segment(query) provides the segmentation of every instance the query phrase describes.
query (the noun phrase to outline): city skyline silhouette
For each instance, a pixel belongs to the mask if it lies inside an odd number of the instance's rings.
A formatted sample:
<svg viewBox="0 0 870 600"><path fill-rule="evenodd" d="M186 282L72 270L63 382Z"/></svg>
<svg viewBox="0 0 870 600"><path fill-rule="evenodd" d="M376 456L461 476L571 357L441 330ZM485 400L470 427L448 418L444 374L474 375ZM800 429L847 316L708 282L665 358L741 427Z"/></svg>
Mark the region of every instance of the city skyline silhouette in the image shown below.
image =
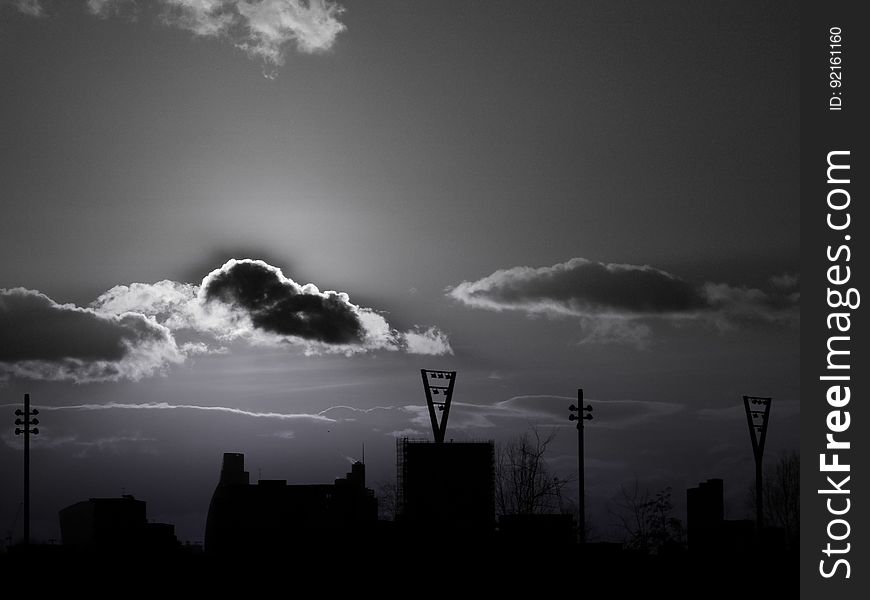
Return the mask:
<svg viewBox="0 0 870 600"><path fill-rule="evenodd" d="M408 548L475 535L494 548L586 540L594 561L650 554L713 563L690 547L689 513L703 515L700 531L732 549L775 547L792 557L788 537L756 532L756 457L762 448L764 478L787 472L799 449L801 324L798 6L748 1L559 2L545 9L537 1L410 4L376 0L358 6L338 0L75 0L9 0L0 4L0 175L0 536L4 552L23 538L23 446L14 414L28 393L40 433L29 437L30 539L40 548L90 544L99 523L118 518L131 545L209 552L206 531L228 531L229 547L278 544L267 535L346 538L349 506L366 513L365 537ZM248 484L218 485L224 455L242 455ZM625 526L626 513L659 514L652 533ZM744 400L773 398L762 439L750 437L764 408ZM533 465L532 492L506 476ZM228 525L236 514L262 513L260 524ZM66 515L77 544L66 544L61 512Z"/></svg>

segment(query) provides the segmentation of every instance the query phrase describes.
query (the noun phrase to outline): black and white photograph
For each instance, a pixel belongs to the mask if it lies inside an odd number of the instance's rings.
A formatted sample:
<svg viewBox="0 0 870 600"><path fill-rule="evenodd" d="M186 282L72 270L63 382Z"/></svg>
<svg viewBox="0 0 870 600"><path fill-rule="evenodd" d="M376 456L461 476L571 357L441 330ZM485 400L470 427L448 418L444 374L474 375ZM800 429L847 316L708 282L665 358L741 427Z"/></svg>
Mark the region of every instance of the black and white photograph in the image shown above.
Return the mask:
<svg viewBox="0 0 870 600"><path fill-rule="evenodd" d="M363 565L374 588L419 567L421 553L503 584L510 578L490 571L525 564L521 578L619 590L644 581L650 595L731 584L749 590L743 597L797 597L801 579L802 327L829 335L823 317L802 318L802 278L811 277L823 303L826 263L813 273L802 267L802 40L808 24L799 2L752 0L420 0L1 0L0 22L0 572L32 567L161 564L189 573L215 572L231 564L252 575L267 561L311 569ZM827 464L864 425L840 410L814 420L810 499L822 509ZM858 58L847 47L861 32L834 21L818 23L820 61L843 40L842 89L823 65L815 87L857 109ZM811 379L860 370L843 333L814 364ZM858 176L861 156L818 148L813 177ZM848 578L857 563L811 548L810 576ZM848 234L843 249L813 250L820 259L861 269ZM840 203L827 196L837 224L858 194L841 185ZM826 534L845 547L852 526L845 519ZM843 285L841 306L857 310L859 290ZM827 399L842 410L849 389L840 385Z"/></svg>

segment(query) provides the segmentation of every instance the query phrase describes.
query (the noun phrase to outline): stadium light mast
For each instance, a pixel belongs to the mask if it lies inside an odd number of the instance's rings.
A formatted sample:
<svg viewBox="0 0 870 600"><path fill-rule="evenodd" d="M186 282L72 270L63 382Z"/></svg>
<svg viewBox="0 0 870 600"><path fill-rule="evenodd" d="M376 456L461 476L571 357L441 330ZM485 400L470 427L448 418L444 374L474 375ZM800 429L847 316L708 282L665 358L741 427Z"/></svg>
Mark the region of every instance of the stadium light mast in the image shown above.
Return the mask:
<svg viewBox="0 0 870 600"><path fill-rule="evenodd" d="M578 432L578 480L579 496L578 500L579 506L579 523L580 543L584 544L586 540L585 517L585 469L584 446L584 421L593 419L592 412L593 408L590 403L583 407L583 388L577 389L578 397L578 405L569 405L569 421L577 421L576 427Z"/></svg>
<svg viewBox="0 0 870 600"><path fill-rule="evenodd" d="M30 542L30 434L37 435L40 430L34 426L39 424L38 418L31 418L39 414L38 410L30 410L30 394L24 394L24 410L17 409L14 414L16 416L15 425L19 426L23 425L23 428L15 427L15 435L24 435L24 481L23 525L24 529L23 545L27 546Z"/></svg>
<svg viewBox="0 0 870 600"><path fill-rule="evenodd" d="M445 436L447 423L456 377L456 371L446 371L421 369L421 373L434 437L436 443L443 443ZM444 397L436 400L435 396ZM438 413L441 413L441 419L438 418ZM446 384L442 381L437 380L446 380Z"/></svg>
<svg viewBox="0 0 870 600"><path fill-rule="evenodd" d="M755 461L756 473L756 519L757 535L761 535L763 524L763 478L762 474L763 454L765 443L772 398L768 397L757 397L744 395L743 398Z"/></svg>

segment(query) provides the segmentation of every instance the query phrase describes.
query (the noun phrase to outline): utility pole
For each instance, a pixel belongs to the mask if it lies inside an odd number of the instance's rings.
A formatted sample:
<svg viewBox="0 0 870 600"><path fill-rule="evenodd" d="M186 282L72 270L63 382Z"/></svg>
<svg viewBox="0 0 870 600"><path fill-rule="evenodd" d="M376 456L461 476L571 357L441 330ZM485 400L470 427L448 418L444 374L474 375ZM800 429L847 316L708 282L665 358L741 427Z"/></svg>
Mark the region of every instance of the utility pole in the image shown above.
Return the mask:
<svg viewBox="0 0 870 600"><path fill-rule="evenodd" d="M23 429L16 427L15 434L24 436L24 500L23 509L24 521L23 525L24 529L23 545L26 546L30 544L30 434L37 435L40 431L34 426L39 424L39 420L31 417L39 414L37 409L30 411L30 394L24 394L24 411L17 409L15 412L16 417L24 417L24 419L16 418L15 425L24 425Z"/></svg>
<svg viewBox="0 0 870 600"><path fill-rule="evenodd" d="M756 474L756 519L757 535L761 537L763 525L763 478L762 474L763 454L772 399L768 397L743 396L744 403L755 460Z"/></svg>
<svg viewBox="0 0 870 600"><path fill-rule="evenodd" d="M583 406L583 390L581 387L578 391L578 405L570 404L569 411L569 421L577 421L576 427L578 432L578 468L579 506L579 523L580 543L585 544L586 540L585 517L585 470L584 447L584 427L583 422L586 420L592 420L592 414L582 414L592 412L593 408L590 404Z"/></svg>

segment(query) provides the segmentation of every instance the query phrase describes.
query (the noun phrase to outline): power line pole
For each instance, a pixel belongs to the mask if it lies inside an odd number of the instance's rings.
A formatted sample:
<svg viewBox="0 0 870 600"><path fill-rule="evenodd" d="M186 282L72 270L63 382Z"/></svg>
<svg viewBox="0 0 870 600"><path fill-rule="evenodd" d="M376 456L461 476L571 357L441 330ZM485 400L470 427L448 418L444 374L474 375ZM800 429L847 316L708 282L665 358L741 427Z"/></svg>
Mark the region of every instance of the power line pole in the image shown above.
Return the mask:
<svg viewBox="0 0 870 600"><path fill-rule="evenodd" d="M580 543L585 545L586 539L585 516L585 469L584 446L584 429L583 422L586 420L592 420L592 414L581 414L584 413L591 413L593 408L589 403L583 408L583 390L581 387L578 391L578 405L570 404L569 411L569 421L577 421L576 427L578 432L578 463L579 511L579 523Z"/></svg>
<svg viewBox="0 0 870 600"><path fill-rule="evenodd" d="M15 425L24 425L23 429L16 427L15 434L24 436L24 502L23 506L24 530L23 545L27 546L30 542L30 434L37 435L40 431L34 426L39 424L39 420L35 418L30 419L39 413L37 409L30 411L30 394L24 394L24 411L17 409L15 412L16 417L24 417L24 419L16 418Z"/></svg>

